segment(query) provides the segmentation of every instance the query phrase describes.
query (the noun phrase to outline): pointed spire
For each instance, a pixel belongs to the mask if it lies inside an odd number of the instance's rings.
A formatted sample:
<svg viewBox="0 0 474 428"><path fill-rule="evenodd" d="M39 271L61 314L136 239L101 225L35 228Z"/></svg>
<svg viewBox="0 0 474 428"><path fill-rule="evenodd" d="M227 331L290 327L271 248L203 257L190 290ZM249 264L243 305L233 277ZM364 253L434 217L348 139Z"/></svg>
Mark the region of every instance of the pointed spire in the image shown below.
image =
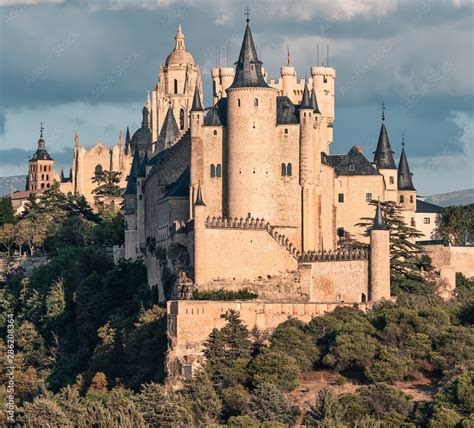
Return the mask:
<svg viewBox="0 0 474 428"><path fill-rule="evenodd" d="M127 126L125 142L125 154L127 154L128 156L130 149L131 151L130 144L131 144L130 135L129 126Z"/></svg>
<svg viewBox="0 0 474 428"><path fill-rule="evenodd" d="M399 163L398 168L398 190L416 190L413 184L412 178L412 174L410 171L406 154L405 149L405 145L404 140L402 144L402 149Z"/></svg>
<svg viewBox="0 0 474 428"><path fill-rule="evenodd" d="M287 44L287 66L290 66L291 63L290 58L290 51L289 44Z"/></svg>
<svg viewBox="0 0 474 428"><path fill-rule="evenodd" d="M300 109L310 109L312 108L311 101L308 88L307 81L305 81L305 84L303 92L302 100L300 104Z"/></svg>
<svg viewBox="0 0 474 428"><path fill-rule="evenodd" d="M249 19L247 19L247 24L240 52L238 60L236 63L236 69L233 83L229 88L246 87L269 87L265 81L262 71L262 63L258 58L249 23Z"/></svg>
<svg viewBox="0 0 474 428"><path fill-rule="evenodd" d="M137 192L137 185L136 178L138 174L140 166L140 158L138 150L138 148L136 148L133 157L132 166L131 164L130 172L126 180L127 180L127 186L124 194L127 195L132 194L136 194Z"/></svg>
<svg viewBox="0 0 474 428"><path fill-rule="evenodd" d="M387 229L384 222L381 207L380 200L377 201L376 211L373 222L373 226L372 226L371 230L387 230Z"/></svg>
<svg viewBox="0 0 474 428"><path fill-rule="evenodd" d="M175 38L175 45L174 50L185 50L185 39L182 29L181 22L178 26L178 30L176 35Z"/></svg>
<svg viewBox="0 0 474 428"><path fill-rule="evenodd" d="M123 147L123 132L121 128L119 131L119 143L118 141L119 147Z"/></svg>
<svg viewBox="0 0 474 428"><path fill-rule="evenodd" d="M205 206L205 202L204 204L201 188L200 183L199 181L198 187L196 200L194 205L197 206Z"/></svg>
<svg viewBox="0 0 474 428"><path fill-rule="evenodd" d="M376 150L374 153L374 162L378 169L397 169L393 156L393 152L390 144L388 135L387 130L384 123L385 117L384 110L385 112L385 106L383 103L382 108L382 123L380 131Z"/></svg>
<svg viewBox="0 0 474 428"><path fill-rule="evenodd" d="M198 84L196 83L193 101L192 107L190 111L192 112L195 111L203 111L203 109L200 97L199 91Z"/></svg>
<svg viewBox="0 0 474 428"><path fill-rule="evenodd" d="M150 91L147 91L147 95L146 106L149 112L150 110L151 112L151 106Z"/></svg>
<svg viewBox="0 0 474 428"><path fill-rule="evenodd" d="M156 150L159 152L168 148L178 141L180 137L180 132L174 116L173 110L170 104L166 115L159 135L157 141L157 145Z"/></svg>
<svg viewBox="0 0 474 428"><path fill-rule="evenodd" d="M145 106L142 111L143 118L142 121L142 128L147 128L149 127L148 120L148 116L149 112L146 106Z"/></svg>
<svg viewBox="0 0 474 428"><path fill-rule="evenodd" d="M76 128L75 132L74 143L74 147L77 148L79 147L79 142L78 131Z"/></svg>
<svg viewBox="0 0 474 428"><path fill-rule="evenodd" d="M316 97L316 92L314 88L313 87L311 94L311 107L313 108L313 112L316 113L321 113L319 109Z"/></svg>
<svg viewBox="0 0 474 428"><path fill-rule="evenodd" d="M43 128L43 123L41 120L40 129L40 139L44 138L43 137L43 133L44 127Z"/></svg>

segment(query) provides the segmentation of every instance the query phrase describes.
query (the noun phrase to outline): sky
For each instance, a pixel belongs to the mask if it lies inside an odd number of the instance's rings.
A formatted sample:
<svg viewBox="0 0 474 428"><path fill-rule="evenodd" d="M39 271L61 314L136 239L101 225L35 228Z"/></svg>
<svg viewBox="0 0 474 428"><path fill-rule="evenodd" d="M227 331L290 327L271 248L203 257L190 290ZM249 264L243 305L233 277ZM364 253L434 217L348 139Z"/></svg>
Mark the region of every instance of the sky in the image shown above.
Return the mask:
<svg viewBox="0 0 474 428"><path fill-rule="evenodd" d="M400 156L402 134L405 134L406 150L418 194L427 195L474 187L474 120L473 99L474 91L473 0L249 0L244 2L233 0L0 0L0 176L26 174L28 159L35 150L42 120L47 148L59 167L70 168L75 128L83 145L91 146L100 141L111 146L117 142L120 129L130 126L131 133L139 126L147 92L156 84L159 67L173 48L178 23L182 24L187 48L201 68L205 93L204 102L208 107L212 102L210 69L218 64L224 66L236 62L245 27L244 9L248 5L251 11L250 22L258 54L271 78L276 78L287 59L287 45L299 78L310 74L310 67L317 64L317 44L321 60L336 68L336 116L331 153L346 153L352 146L361 144L367 157L372 159L381 124L381 103L386 104L385 121L396 159Z"/></svg>

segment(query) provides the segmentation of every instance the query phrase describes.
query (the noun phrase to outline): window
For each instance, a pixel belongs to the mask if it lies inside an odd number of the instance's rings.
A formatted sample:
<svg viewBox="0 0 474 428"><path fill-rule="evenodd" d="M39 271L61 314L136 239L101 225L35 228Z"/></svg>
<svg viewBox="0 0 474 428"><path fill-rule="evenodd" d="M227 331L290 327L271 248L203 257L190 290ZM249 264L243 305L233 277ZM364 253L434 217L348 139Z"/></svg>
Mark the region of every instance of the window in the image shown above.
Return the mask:
<svg viewBox="0 0 474 428"><path fill-rule="evenodd" d="M49 174L46 175L46 180L49 181Z"/></svg>
<svg viewBox="0 0 474 428"><path fill-rule="evenodd" d="M44 174L41 175L41 180L44 180Z"/></svg>
<svg viewBox="0 0 474 428"><path fill-rule="evenodd" d="M355 164L353 163L349 163L348 169L350 170L348 171L355 171Z"/></svg>
<svg viewBox="0 0 474 428"><path fill-rule="evenodd" d="M287 164L283 163L281 165L281 170L282 176L292 176L292 164L290 163Z"/></svg>
<svg viewBox="0 0 474 428"><path fill-rule="evenodd" d="M369 203L372 201L372 193L366 193L366 202Z"/></svg>
<svg viewBox="0 0 474 428"><path fill-rule="evenodd" d="M241 106L241 102L239 98L237 101L237 106L240 107Z"/></svg>
<svg viewBox="0 0 474 428"><path fill-rule="evenodd" d="M404 203L404 196L402 195L400 195L400 203Z"/></svg>
<svg viewBox="0 0 474 428"><path fill-rule="evenodd" d="M281 165L281 174L282 176L286 176L286 165L287 164L283 163Z"/></svg>
<svg viewBox="0 0 474 428"><path fill-rule="evenodd" d="M214 130L213 133L214 136L217 136L217 130Z"/></svg>
<svg viewBox="0 0 474 428"><path fill-rule="evenodd" d="M428 217L426 217L422 220L424 220L424 224L430 224L430 218Z"/></svg>
<svg viewBox="0 0 474 428"><path fill-rule="evenodd" d="M286 127L284 130L284 134L287 135L288 135L288 130Z"/></svg>
<svg viewBox="0 0 474 428"><path fill-rule="evenodd" d="M339 294L337 294L336 299L337 301L341 301L341 295Z"/></svg>
<svg viewBox="0 0 474 428"><path fill-rule="evenodd" d="M210 176L211 178L216 176L216 170L214 165L212 163L210 166Z"/></svg>
<svg viewBox="0 0 474 428"><path fill-rule="evenodd" d="M177 94L178 92L178 83L177 79L174 79L174 94Z"/></svg>
<svg viewBox="0 0 474 428"><path fill-rule="evenodd" d="M258 107L258 100L256 97L254 100L254 106L257 107Z"/></svg>
<svg viewBox="0 0 474 428"><path fill-rule="evenodd" d="M41 183L41 189L44 189L44 183Z"/></svg>
<svg viewBox="0 0 474 428"><path fill-rule="evenodd" d="M344 195L343 193L339 193L338 196L338 202L340 203L344 203Z"/></svg>
<svg viewBox="0 0 474 428"><path fill-rule="evenodd" d="M337 235L339 238L343 238L345 233L345 231L343 227L339 227L338 229L337 227Z"/></svg>
<svg viewBox="0 0 474 428"><path fill-rule="evenodd" d="M390 184L394 184L394 177L392 176L389 177L389 182Z"/></svg>
<svg viewBox="0 0 474 428"><path fill-rule="evenodd" d="M361 301L362 303L366 303L367 301L366 295L367 294L363 293L361 295Z"/></svg>
<svg viewBox="0 0 474 428"><path fill-rule="evenodd" d="M416 226L415 219L413 218L411 218L411 226L414 227Z"/></svg>
<svg viewBox="0 0 474 428"><path fill-rule="evenodd" d="M255 129L256 125L255 127L255 122L253 122L253 129Z"/></svg>
<svg viewBox="0 0 474 428"><path fill-rule="evenodd" d="M326 83L327 83L327 78L325 75L323 78L323 82Z"/></svg>
<svg viewBox="0 0 474 428"><path fill-rule="evenodd" d="M216 168L216 176L218 177L222 177L222 169L220 164L218 164Z"/></svg>
<svg viewBox="0 0 474 428"><path fill-rule="evenodd" d="M95 167L95 173L96 175L102 173L103 169L101 165L99 164L98 163Z"/></svg>
<svg viewBox="0 0 474 428"><path fill-rule="evenodd" d="M410 203L413 203L414 199L413 200L413 195L410 195Z"/></svg>
<svg viewBox="0 0 474 428"><path fill-rule="evenodd" d="M293 164L289 163L287 165L287 176L292 176L292 165Z"/></svg>
<svg viewBox="0 0 474 428"><path fill-rule="evenodd" d="M50 183L47 183L46 187L49 188L50 188Z"/></svg>
<svg viewBox="0 0 474 428"><path fill-rule="evenodd" d="M180 115L179 113L180 119L180 130L183 130L184 128L184 109L181 108L180 111Z"/></svg>

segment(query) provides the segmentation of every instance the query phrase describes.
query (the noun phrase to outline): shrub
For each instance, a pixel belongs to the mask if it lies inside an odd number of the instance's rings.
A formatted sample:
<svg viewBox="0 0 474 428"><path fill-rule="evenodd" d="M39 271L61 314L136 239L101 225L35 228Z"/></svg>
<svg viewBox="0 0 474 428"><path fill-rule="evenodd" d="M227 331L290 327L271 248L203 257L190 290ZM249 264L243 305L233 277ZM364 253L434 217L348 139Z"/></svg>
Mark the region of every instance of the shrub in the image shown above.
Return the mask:
<svg viewBox="0 0 474 428"><path fill-rule="evenodd" d="M252 292L246 288L237 291L227 290L222 288L218 290L198 290L194 291L193 296L193 300L200 300L223 301L246 300L252 300L258 297L257 293Z"/></svg>

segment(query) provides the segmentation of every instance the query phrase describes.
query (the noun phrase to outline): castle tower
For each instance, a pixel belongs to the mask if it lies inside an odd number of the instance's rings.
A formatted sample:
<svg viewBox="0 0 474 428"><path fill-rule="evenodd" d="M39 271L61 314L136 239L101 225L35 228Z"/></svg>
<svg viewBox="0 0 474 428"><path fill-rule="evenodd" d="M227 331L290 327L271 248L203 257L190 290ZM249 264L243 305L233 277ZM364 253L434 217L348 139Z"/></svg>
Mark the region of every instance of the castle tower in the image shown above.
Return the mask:
<svg viewBox="0 0 474 428"><path fill-rule="evenodd" d="M370 231L370 257L369 261L370 277L370 300L374 302L384 299L390 299L390 233L387 229L384 223L380 202L378 200L373 225Z"/></svg>
<svg viewBox="0 0 474 428"><path fill-rule="evenodd" d="M160 66L158 81L151 94L151 118L150 125L152 133L152 141L156 142L163 125L170 103L172 106L173 113L182 135L189 127L188 119L194 92L194 88L198 85L201 97L202 99L203 94L201 76L199 67L195 62L193 56L186 50L185 39L180 23L175 39L175 45L173 50L167 58L165 64Z"/></svg>
<svg viewBox="0 0 474 428"><path fill-rule="evenodd" d="M230 67L222 67L218 68L211 68L211 75L213 82L213 103L216 104L218 100L227 96L226 90L230 87L233 81L235 76L235 72L234 68Z"/></svg>
<svg viewBox="0 0 474 428"><path fill-rule="evenodd" d="M277 201L273 194L277 188L280 171L272 155L274 151L276 112L276 99L278 90L267 85L262 70L262 63L258 59L248 19L243 41L236 67L235 77L232 84L227 90L228 107L227 134L227 154L224 169L226 200L224 211L225 215L232 217L241 217L245 218L249 215L256 218L263 218L271 222L277 218Z"/></svg>
<svg viewBox="0 0 474 428"><path fill-rule="evenodd" d="M206 243L205 230L205 226L206 206L203 199L200 183L198 183L196 199L194 203L194 282L196 285L200 285L206 282L206 262L205 247Z"/></svg>
<svg viewBox="0 0 474 428"><path fill-rule="evenodd" d="M379 172L384 176L385 188L385 200L388 200L397 202L397 184L396 180L397 168L393 156L393 152L391 148L387 132L384 121L385 119L384 110L385 106L382 106L382 123L379 135L377 147L374 153L374 162Z"/></svg>
<svg viewBox="0 0 474 428"><path fill-rule="evenodd" d="M147 107L145 106L142 111L142 122L141 126L133 135L130 144L131 149L134 153L137 149L141 159L144 155L146 151L150 156L153 150L152 141L152 135L149 126L148 118L149 116Z"/></svg>
<svg viewBox="0 0 474 428"><path fill-rule="evenodd" d="M315 231L316 227L315 216L315 194L314 189L315 167L315 152L314 111L308 89L307 83L305 83L302 100L300 104L299 114L300 124L300 183L302 194L302 247L303 251L316 250L316 235Z"/></svg>
<svg viewBox="0 0 474 428"><path fill-rule="evenodd" d="M193 202L195 199L195 189L199 187L200 190L200 183L202 179L203 163L203 151L202 128L204 121L204 113L198 87L196 84L190 115L191 152L191 163L190 186L190 204L191 202L190 211L191 217L194 217L194 207Z"/></svg>
<svg viewBox="0 0 474 428"><path fill-rule="evenodd" d="M133 155L133 160L130 171L127 178L127 186L124 195L124 209L125 231L125 259L130 259L135 260L138 254L137 251L138 246L137 235L137 178L140 166L140 159L137 149Z"/></svg>
<svg viewBox="0 0 474 428"><path fill-rule="evenodd" d="M402 149L397 174L398 198L398 203L404 208L405 214L405 221L408 225L415 226L415 218L414 214L416 211L416 190L413 184L412 177L409 166L405 150L405 143L402 141Z"/></svg>
<svg viewBox="0 0 474 428"><path fill-rule="evenodd" d="M54 170L54 161L50 156L45 147L45 141L43 137L43 125L41 122L40 133L40 137L37 143L38 146L36 151L29 161L28 178L28 186L27 190L31 192L41 192L51 187L54 183L54 179L55 175Z"/></svg>
<svg viewBox="0 0 474 428"><path fill-rule="evenodd" d="M316 91L316 97L318 101L319 109L322 117L321 136L321 150L327 154L330 152L330 146L333 141L333 126L335 118L335 101L334 96L335 92L334 88L335 84L336 72L334 68L327 66L317 66L315 67L311 67L311 75L313 83L313 87Z"/></svg>

